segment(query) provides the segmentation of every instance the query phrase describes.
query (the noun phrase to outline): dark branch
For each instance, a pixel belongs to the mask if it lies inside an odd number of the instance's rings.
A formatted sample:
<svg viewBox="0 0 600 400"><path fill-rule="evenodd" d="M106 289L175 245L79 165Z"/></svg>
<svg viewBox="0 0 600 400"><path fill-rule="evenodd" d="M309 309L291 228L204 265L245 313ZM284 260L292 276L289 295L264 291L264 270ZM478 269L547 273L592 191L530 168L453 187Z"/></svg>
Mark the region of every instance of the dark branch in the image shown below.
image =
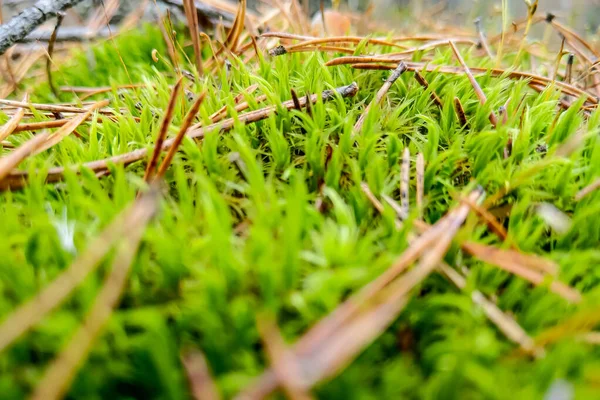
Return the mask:
<svg viewBox="0 0 600 400"><path fill-rule="evenodd" d="M5 53L11 46L25 37L40 25L50 18L56 16L58 12L65 10L84 0L40 0L34 6L27 8L13 18L7 23L0 26L0 55Z"/></svg>

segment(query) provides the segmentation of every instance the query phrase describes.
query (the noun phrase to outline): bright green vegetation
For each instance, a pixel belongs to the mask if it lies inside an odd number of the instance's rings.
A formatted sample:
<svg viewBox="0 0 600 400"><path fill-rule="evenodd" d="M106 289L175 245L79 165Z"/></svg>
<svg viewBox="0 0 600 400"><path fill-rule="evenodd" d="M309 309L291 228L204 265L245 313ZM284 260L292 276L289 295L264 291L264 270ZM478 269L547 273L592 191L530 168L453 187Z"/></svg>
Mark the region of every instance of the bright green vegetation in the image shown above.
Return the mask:
<svg viewBox="0 0 600 400"><path fill-rule="evenodd" d="M360 89L357 97L315 104L311 113L280 110L278 115L248 126L239 125L226 134L211 133L199 144L187 138L167 175L168 190L158 215L147 229L120 305L77 376L69 395L72 399L190 398L179 351L190 347L202 350L223 396L232 397L268 365L255 324L258 311L272 311L287 342L292 343L351 294L381 274L408 246L415 212L415 155L422 151L426 160L424 220L433 224L458 202L458 197L480 184L490 197L502 190L508 191L490 210L506 225L510 240L524 252L539 254L560 264L559 280L581 291L584 301L574 306L548 290L548 285L536 286L464 254L456 244L468 239L508 249L473 212L445 258L448 264L468 270L467 290L461 292L436 272L417 289L399 318L339 376L314 388L316 397L339 399L394 398L420 399L541 399L552 384L564 378L573 387L577 398L591 399L600 392L600 348L569 334L546 347L546 357L535 360L521 354L470 299L475 288L497 301L533 337L578 312L590 312L600 306L600 190L576 202L573 195L600 175L599 111L584 118L578 104L560 114L556 105L560 95L551 88L539 95L521 81L483 76L477 78L489 99L482 107L464 75L424 74L445 105L441 111L408 71L393 85L383 106L372 110L360 135L353 138L352 126L390 73L322 65L334 56L316 53L294 53L245 65L234 61L232 69L190 84L194 93L209 93L199 115L205 119L254 82L268 101L251 109L289 99L291 87L301 95L357 82ZM21 167L32 172L32 179L23 190L0 193L0 321L59 275L95 235L134 200L143 183L144 162L112 167L110 176L96 178L92 172L68 173L63 184L44 185L44 170L100 159L154 144L162 114L176 78L169 67L151 60L151 49L167 54L159 31L146 27L144 32L127 34L94 49L95 65L90 72L86 54L77 55L55 75L59 85L101 86L130 83L115 50L115 42L134 83L144 82L156 86L97 96L111 99L111 107L128 109L116 122L87 123L52 149L25 161ZM0 355L0 397L13 400L26 396L81 322L96 295L114 253L61 307ZM361 191L360 184L365 181L374 193L399 199L400 155L407 146L411 154L411 218L397 231L390 206L380 215ZM567 232L556 233L537 212L539 203L552 203L572 219ZM510 98L507 123L493 130L487 116ZM470 124L466 130L460 127L451 102L455 96L461 100ZM565 156L554 153L575 134L581 136L581 144ZM170 134L174 135L190 102L181 97ZM56 224L72 226L75 250L62 240ZM45 85L33 93L32 101L57 102ZM456 65L450 51L435 51L433 63ZM491 62L463 52L468 65L491 66ZM9 136L16 145L31 137L28 132ZM315 208L321 182L324 212ZM503 152L510 137L514 143L508 159Z"/></svg>

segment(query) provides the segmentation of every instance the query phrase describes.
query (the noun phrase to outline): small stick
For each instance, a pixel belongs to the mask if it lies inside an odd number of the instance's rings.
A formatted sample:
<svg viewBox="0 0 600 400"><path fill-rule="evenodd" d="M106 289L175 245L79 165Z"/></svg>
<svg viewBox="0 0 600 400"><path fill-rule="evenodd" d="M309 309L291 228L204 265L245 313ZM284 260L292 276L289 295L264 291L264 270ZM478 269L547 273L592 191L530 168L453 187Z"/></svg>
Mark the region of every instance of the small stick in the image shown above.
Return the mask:
<svg viewBox="0 0 600 400"><path fill-rule="evenodd" d="M381 104L384 97L392 85L400 76L406 69L406 66L404 62L400 61L397 67L392 72L388 78L384 83L377 93L374 99L371 101L354 126L354 132L358 132L361 130L365 120L373 104Z"/></svg>

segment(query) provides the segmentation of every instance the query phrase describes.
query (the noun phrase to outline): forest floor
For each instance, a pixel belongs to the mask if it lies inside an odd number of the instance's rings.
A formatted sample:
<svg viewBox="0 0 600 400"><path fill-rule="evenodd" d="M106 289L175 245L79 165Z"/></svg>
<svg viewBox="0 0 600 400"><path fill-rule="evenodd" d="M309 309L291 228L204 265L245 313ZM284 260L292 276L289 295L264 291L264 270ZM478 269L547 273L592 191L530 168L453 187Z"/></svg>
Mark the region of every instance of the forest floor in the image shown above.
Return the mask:
<svg viewBox="0 0 600 400"><path fill-rule="evenodd" d="M191 12L186 24L173 22L163 13L158 24L140 23L135 10L104 38L70 42L18 44L0 59L4 80L0 85L0 339L0 392L5 399L33 398L112 399L263 398L276 391L289 398L366 399L593 399L600 393L600 88L596 62L600 48L535 6L513 25L505 14L497 22L506 29L496 35L418 17L410 29L392 32L377 31L366 16L328 12L324 23L308 21L295 1L258 14L245 11L244 2L224 10L235 18L202 34ZM97 35L113 0L105 9L84 26ZM527 40L530 29L542 26L546 33L541 40Z"/></svg>

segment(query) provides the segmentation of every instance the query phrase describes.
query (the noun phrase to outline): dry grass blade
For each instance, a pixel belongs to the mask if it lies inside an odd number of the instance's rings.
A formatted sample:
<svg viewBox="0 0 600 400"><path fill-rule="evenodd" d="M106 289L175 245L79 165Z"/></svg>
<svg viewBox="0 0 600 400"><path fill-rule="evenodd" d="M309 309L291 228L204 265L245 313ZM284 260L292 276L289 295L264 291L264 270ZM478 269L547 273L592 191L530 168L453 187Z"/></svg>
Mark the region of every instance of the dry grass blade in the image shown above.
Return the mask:
<svg viewBox="0 0 600 400"><path fill-rule="evenodd" d="M287 346L275 322L272 317L263 316L258 319L258 329L263 343L266 350L274 372L282 386L288 398L295 400L305 400L313 398L308 394L308 388L304 385L301 370L295 355Z"/></svg>
<svg viewBox="0 0 600 400"><path fill-rule="evenodd" d="M484 262L495 265L505 270L523 278L536 285L543 285L548 275L548 271L552 271L552 265L541 262L535 261L528 256L523 255L513 251L507 251L471 242L461 244L462 248L473 256ZM566 300L572 303L579 303L581 300L581 294L575 289L558 281L552 280L549 285L549 289Z"/></svg>
<svg viewBox="0 0 600 400"><path fill-rule="evenodd" d="M105 100L94 104L84 113L77 116L71 119L63 126L54 133L42 144L35 150L34 154L38 154L52 147L57 144L61 141L66 137L72 133L86 120L91 116L93 112L109 104L109 100Z"/></svg>
<svg viewBox="0 0 600 400"><path fill-rule="evenodd" d="M183 0L184 9L188 24L188 27L192 41L195 57L197 71L201 76L203 73L203 64L202 57L201 44L199 34L199 26L198 15L194 4L194 0Z"/></svg>
<svg viewBox="0 0 600 400"><path fill-rule="evenodd" d="M15 113L11 116L10 120L5 123L0 129L0 141L4 140L15 131L21 120L25 114L25 107L19 107ZM23 99L23 103L27 103L29 95L27 93Z"/></svg>
<svg viewBox="0 0 600 400"><path fill-rule="evenodd" d="M206 93L202 92L194 102L188 113L186 115L178 133L174 139L164 159L158 169L157 177L162 178L166 172L170 165L184 138L194 120L195 119L201 105L206 97Z"/></svg>
<svg viewBox="0 0 600 400"><path fill-rule="evenodd" d="M111 316L113 310L118 304L126 284L130 269L147 224L156 211L158 200L158 191L154 188L150 193L139 198L132 210L135 217L130 217L128 226L112 265L111 270L105 281L81 327L77 331L63 350L52 363L44 375L31 398L35 400L52 400L62 398L66 393L80 365L84 361L92 346Z"/></svg>
<svg viewBox="0 0 600 400"><path fill-rule="evenodd" d="M425 165L423 153L418 153L416 160L416 203L419 217L421 218L423 214L424 202L424 181Z"/></svg>
<svg viewBox="0 0 600 400"><path fill-rule="evenodd" d="M400 76L406 69L406 65L401 61L398 65L392 72L388 78L384 83L377 93L374 99L371 101L354 126L354 132L357 133L361 130L365 120L373 104L381 104L385 95L393 84Z"/></svg>
<svg viewBox="0 0 600 400"><path fill-rule="evenodd" d="M479 290L474 290L471 295L473 302L482 308L489 320L509 339L520 346L521 349L525 352L539 357L543 355L543 349L537 346L533 340L521 326L510 316L506 314L495 304L481 293ZM458 288L462 290L466 288L466 279L455 270L443 262L437 266L443 274Z"/></svg>
<svg viewBox="0 0 600 400"><path fill-rule="evenodd" d="M168 128L172 120L177 100L181 91L183 77L179 79L175 85L170 97L169 102L166 109L156 141L153 153L145 171L144 180L148 183L153 177L158 161L158 159L168 132Z"/></svg>
<svg viewBox="0 0 600 400"><path fill-rule="evenodd" d="M599 178L593 182L589 185L580 190L576 195L575 198L576 201L579 201L596 190L600 188L600 178Z"/></svg>
<svg viewBox="0 0 600 400"><path fill-rule="evenodd" d="M24 160L28 157L42 144L49 138L49 132L44 132L37 135L8 154L0 159L0 183Z"/></svg>
<svg viewBox="0 0 600 400"><path fill-rule="evenodd" d="M474 89L478 98L483 106L488 101L483 91L471 72L469 68L466 64L460 53L456 47L453 41L449 41L450 46L452 49L455 56L463 68L465 73ZM497 118L493 111L490 114L489 119L493 126L497 126Z"/></svg>
<svg viewBox="0 0 600 400"><path fill-rule="evenodd" d="M208 365L204 356L199 350L194 350L187 353L181 357L186 374L191 387L193 396L197 400L218 400L221 398L216 385L211 375Z"/></svg>

